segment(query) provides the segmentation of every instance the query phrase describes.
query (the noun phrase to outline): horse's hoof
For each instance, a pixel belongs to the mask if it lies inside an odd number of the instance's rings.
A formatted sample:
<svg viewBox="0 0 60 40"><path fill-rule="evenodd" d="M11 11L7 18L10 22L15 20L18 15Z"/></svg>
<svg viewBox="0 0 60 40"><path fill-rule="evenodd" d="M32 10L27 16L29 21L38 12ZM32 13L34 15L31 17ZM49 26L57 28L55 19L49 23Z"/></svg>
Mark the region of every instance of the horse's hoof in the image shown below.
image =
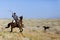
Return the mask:
<svg viewBox="0 0 60 40"><path fill-rule="evenodd" d="M21 30L20 32L22 32Z"/></svg>
<svg viewBox="0 0 60 40"><path fill-rule="evenodd" d="M23 29L22 30L23 32Z"/></svg>
<svg viewBox="0 0 60 40"><path fill-rule="evenodd" d="M10 33L12 32L11 30Z"/></svg>

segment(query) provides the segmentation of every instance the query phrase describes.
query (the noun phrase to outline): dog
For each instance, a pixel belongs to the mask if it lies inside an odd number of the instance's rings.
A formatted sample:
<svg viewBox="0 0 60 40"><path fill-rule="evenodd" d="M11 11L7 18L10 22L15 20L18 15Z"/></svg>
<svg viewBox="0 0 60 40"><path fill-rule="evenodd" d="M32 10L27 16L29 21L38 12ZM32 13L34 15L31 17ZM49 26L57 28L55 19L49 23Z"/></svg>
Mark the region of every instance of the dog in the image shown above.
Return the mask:
<svg viewBox="0 0 60 40"><path fill-rule="evenodd" d="M48 26L43 26L43 27L45 31L51 27Z"/></svg>

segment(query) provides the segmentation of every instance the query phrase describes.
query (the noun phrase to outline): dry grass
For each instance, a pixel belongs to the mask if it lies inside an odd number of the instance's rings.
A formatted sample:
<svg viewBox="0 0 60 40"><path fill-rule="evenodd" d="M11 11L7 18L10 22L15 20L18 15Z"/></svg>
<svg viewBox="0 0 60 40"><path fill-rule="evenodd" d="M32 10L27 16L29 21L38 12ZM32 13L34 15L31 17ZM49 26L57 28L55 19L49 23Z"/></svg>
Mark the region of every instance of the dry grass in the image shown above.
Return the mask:
<svg viewBox="0 0 60 40"><path fill-rule="evenodd" d="M9 22L12 22L10 21L12 20L8 19L3 20L5 19L0 19L0 40L60 40L60 19L25 19L23 20L24 26L25 27L23 32L21 33L20 33L18 28L14 28L12 33L10 33L10 28L7 29L5 28ZM43 30L43 25L51 27L50 28L50 29L46 31ZM37 26L38 26L38 27L37 28Z"/></svg>

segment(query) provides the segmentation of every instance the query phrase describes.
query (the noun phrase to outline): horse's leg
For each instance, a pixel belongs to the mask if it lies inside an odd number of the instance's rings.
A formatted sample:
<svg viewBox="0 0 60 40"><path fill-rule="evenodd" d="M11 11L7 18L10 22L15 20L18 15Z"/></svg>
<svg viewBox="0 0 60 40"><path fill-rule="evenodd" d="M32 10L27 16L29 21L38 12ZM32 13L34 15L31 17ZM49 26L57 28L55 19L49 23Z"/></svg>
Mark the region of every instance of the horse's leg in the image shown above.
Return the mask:
<svg viewBox="0 0 60 40"><path fill-rule="evenodd" d="M22 24L23 29L24 28L24 24Z"/></svg>
<svg viewBox="0 0 60 40"><path fill-rule="evenodd" d="M19 27L20 32L21 30L21 28Z"/></svg>
<svg viewBox="0 0 60 40"><path fill-rule="evenodd" d="M19 31L22 32L24 30L22 29Z"/></svg>
<svg viewBox="0 0 60 40"><path fill-rule="evenodd" d="M20 32L24 31L22 29L22 28L19 27Z"/></svg>
<svg viewBox="0 0 60 40"><path fill-rule="evenodd" d="M10 32L14 31L13 30L13 27L11 25L11 31Z"/></svg>

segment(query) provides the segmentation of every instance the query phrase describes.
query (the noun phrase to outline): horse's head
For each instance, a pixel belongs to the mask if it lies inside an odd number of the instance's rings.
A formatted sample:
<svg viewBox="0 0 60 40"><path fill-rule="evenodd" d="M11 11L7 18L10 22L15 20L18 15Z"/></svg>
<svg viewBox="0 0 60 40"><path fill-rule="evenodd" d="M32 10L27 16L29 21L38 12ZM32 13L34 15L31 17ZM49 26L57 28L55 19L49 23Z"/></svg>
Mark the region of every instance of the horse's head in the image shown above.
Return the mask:
<svg viewBox="0 0 60 40"><path fill-rule="evenodd" d="M21 21L23 18L23 16L18 17L20 18Z"/></svg>

